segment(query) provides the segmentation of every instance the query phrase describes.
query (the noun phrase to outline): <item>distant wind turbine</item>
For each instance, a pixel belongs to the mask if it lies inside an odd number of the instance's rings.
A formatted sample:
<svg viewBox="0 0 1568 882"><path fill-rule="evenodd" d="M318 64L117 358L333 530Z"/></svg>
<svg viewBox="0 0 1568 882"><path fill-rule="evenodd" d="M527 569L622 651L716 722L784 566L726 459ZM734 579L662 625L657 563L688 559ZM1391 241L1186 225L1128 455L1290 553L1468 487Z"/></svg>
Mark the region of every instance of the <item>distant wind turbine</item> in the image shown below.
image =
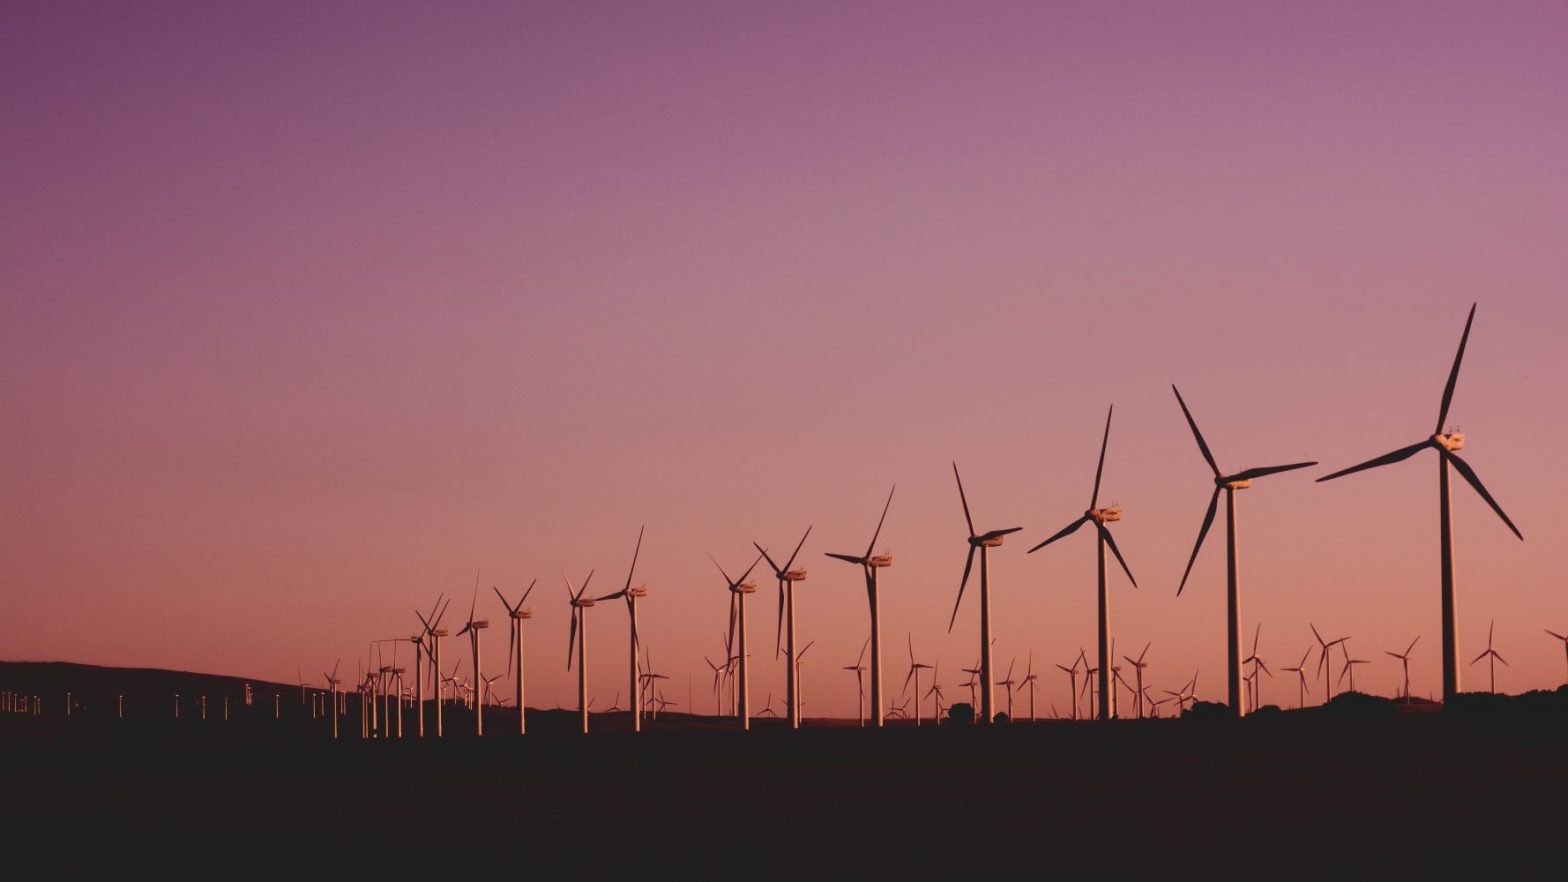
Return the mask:
<svg viewBox="0 0 1568 882"><path fill-rule="evenodd" d="M920 702L920 685L919 674L921 670L931 669L931 665L917 662L913 651L912 640L912 634L907 634L910 666L901 694L907 693L912 680L914 687L916 700L914 706L914 725L919 726L921 721Z"/></svg>
<svg viewBox="0 0 1568 882"><path fill-rule="evenodd" d="M577 655L580 729L586 735L589 730L589 698L587 690L586 651L586 611L596 603L593 599L584 596L595 571L591 569L582 586L573 592L570 580L562 573L568 593L571 610L567 663L568 671L572 666L572 655L575 644Z"/></svg>
<svg viewBox="0 0 1568 882"><path fill-rule="evenodd" d="M1409 656L1414 646L1420 638L1419 634L1409 645L1403 653L1397 653L1390 651L1385 651L1387 655L1395 658L1401 661L1403 672L1403 686L1402 693L1406 703L1408 704L1410 700L1409 683Z"/></svg>
<svg viewBox="0 0 1568 882"><path fill-rule="evenodd" d="M1333 697L1332 684L1330 679L1331 667L1328 663L1330 649L1336 645L1343 645L1349 637L1343 637L1330 641L1325 641L1316 629L1314 624L1308 623L1320 647L1320 655L1317 672L1324 676L1325 698L1323 704L1327 705Z"/></svg>
<svg viewBox="0 0 1568 882"><path fill-rule="evenodd" d="M1111 717L1111 681L1110 614L1106 581L1105 550L1108 545L1135 589L1137 585L1106 524L1121 520L1122 508L1114 505L1103 509L1098 507L1098 498L1113 410L1113 406L1108 412L1090 505L1081 517L1028 551L1032 553L1074 532L1087 523L1094 522L1097 533L1098 636L1099 718L1105 720Z"/></svg>
<svg viewBox="0 0 1568 882"><path fill-rule="evenodd" d="M722 566L709 554L711 558L725 580L730 596L730 613L727 646L735 646L738 657L738 706L737 713L741 730L749 730L750 726L747 632L745 618L745 598L756 591L755 583L747 581L751 573L764 556L760 553L739 579L731 579ZM739 639L736 643L737 625Z"/></svg>
<svg viewBox="0 0 1568 882"><path fill-rule="evenodd" d="M1311 650L1310 645L1297 666L1282 668L1283 672L1294 672L1298 674L1298 708L1303 708L1305 695L1310 691L1307 681L1307 676L1304 669L1305 663L1310 656Z"/></svg>
<svg viewBox="0 0 1568 882"><path fill-rule="evenodd" d="M1457 630L1453 568L1451 506L1449 466L1453 466L1522 542L1522 535L1484 486L1474 471L1456 452L1464 447L1465 437L1461 432L1444 429L1476 307L1473 303L1443 394L1436 426L1431 436L1416 443L1354 466L1318 478L1320 482L1365 470L1402 461L1425 449L1435 449L1439 455L1440 558L1441 582L1441 635L1443 654L1443 695L1445 704L1460 692L1460 681L1457 650Z"/></svg>
<svg viewBox="0 0 1568 882"><path fill-rule="evenodd" d="M1565 664L1568 664L1568 636L1563 635L1549 629L1545 629L1545 632L1556 639L1563 642L1565 653Z"/></svg>
<svg viewBox="0 0 1568 882"><path fill-rule="evenodd" d="M475 609L477 598L477 586L478 576L476 572L476 585L469 618L457 635L469 634L472 653L472 666L476 689L479 685L482 677L480 651L480 632L489 626L488 620L475 620ZM476 736L483 736L483 701L475 701Z"/></svg>
<svg viewBox="0 0 1568 882"><path fill-rule="evenodd" d="M881 727L884 721L881 667L878 570L890 566L893 558L887 553L874 555L873 551L893 496L896 486L891 489L881 517L865 553L861 555L826 553L830 557L862 566L870 610L871 684L871 719L875 727Z"/></svg>
<svg viewBox="0 0 1568 882"><path fill-rule="evenodd" d="M631 711L632 729L634 733L641 731L641 691L639 634L636 601L649 593L646 586L633 587L632 583L645 527L640 529L633 557L624 586L621 590L594 599L595 603L624 598L629 616L629 702Z"/></svg>
<svg viewBox="0 0 1568 882"><path fill-rule="evenodd" d="M785 701L791 728L798 729L801 723L799 691L797 683L796 626L794 584L806 580L807 572L804 568L794 569L793 564L812 528L808 526L790 557L781 567L777 564L759 543L753 543L766 560L773 571L778 583L779 623L776 633L776 658L780 648L780 631L787 635L787 688Z"/></svg>
<svg viewBox="0 0 1568 882"><path fill-rule="evenodd" d="M1484 659L1489 659L1490 677L1489 691L1495 695L1495 662L1501 662L1508 667L1508 663L1493 647L1493 632L1495 625L1495 619L1489 626L1487 647L1485 651L1479 655L1472 661L1472 665Z"/></svg>
<svg viewBox="0 0 1568 882"><path fill-rule="evenodd" d="M516 662L515 687L515 697L519 721L519 734L526 734L525 673L524 655L523 622L532 618L534 612L525 606L528 598L537 583L536 577L525 590L516 604L511 604L495 585L493 589L507 611L509 622L509 648L507 672L512 672L514 654Z"/></svg>
<svg viewBox="0 0 1568 882"><path fill-rule="evenodd" d="M866 670L864 662L865 655L871 639L868 637L855 664L850 666L844 666L843 670L855 672L857 682L857 716L860 727L865 727L865 701L864 674Z"/></svg>

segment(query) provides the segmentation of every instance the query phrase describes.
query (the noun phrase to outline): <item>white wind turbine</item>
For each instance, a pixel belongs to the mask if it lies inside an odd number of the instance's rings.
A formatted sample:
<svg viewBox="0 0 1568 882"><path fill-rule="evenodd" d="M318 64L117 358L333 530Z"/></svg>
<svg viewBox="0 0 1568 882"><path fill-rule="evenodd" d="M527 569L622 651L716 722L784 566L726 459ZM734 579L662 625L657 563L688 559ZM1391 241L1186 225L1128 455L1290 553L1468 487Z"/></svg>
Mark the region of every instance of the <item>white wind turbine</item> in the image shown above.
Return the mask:
<svg viewBox="0 0 1568 882"><path fill-rule="evenodd" d="M532 618L534 612L529 608L525 607L526 601L537 583L536 577L525 590L516 605L510 604L495 585L493 589L507 611L510 626L507 672L512 671L513 657L516 656L515 697L519 721L519 734L526 734L525 675L523 630L522 622Z"/></svg>
<svg viewBox="0 0 1568 882"><path fill-rule="evenodd" d="M862 566L870 610L871 684L871 719L874 727L882 727L884 720L882 689L878 570L892 565L892 557L889 553L872 554L896 487L891 489L881 517L866 552L859 556L837 553L825 553L830 557Z"/></svg>
<svg viewBox="0 0 1568 882"><path fill-rule="evenodd" d="M649 589L645 585L633 587L632 582L645 528L640 528L633 558L625 584L621 590L594 599L596 603L617 599L625 599L629 617L629 680L630 686L629 703L631 707L632 732L640 732L642 707L641 690L643 683L640 670L638 618L636 601L648 594Z"/></svg>
<svg viewBox="0 0 1568 882"><path fill-rule="evenodd" d="M763 557L760 553L749 568L737 579L731 579L720 564L709 554L711 558L725 580L730 596L730 623L727 644L734 647L737 623L739 627L738 656L738 686L737 713L741 730L748 730L750 725L747 632L745 620L745 598L756 591L756 584L746 580Z"/></svg>
<svg viewBox="0 0 1568 882"><path fill-rule="evenodd" d="M776 630L776 658L780 649L780 632L787 634L787 657L790 663L787 668L786 703L791 728L798 729L801 723L799 690L797 683L798 663L796 649L796 626L794 584L806 580L807 570L793 568L793 564L811 530L809 525L792 554L781 568L759 543L753 543L775 573L779 590L779 626Z"/></svg>
<svg viewBox="0 0 1568 882"><path fill-rule="evenodd" d="M1490 675L1489 692L1495 694L1495 663L1501 661L1505 666L1509 666L1506 661L1493 647L1493 632L1495 625L1495 619L1489 626L1487 647L1485 651L1479 655L1472 661L1472 665L1484 659L1489 659Z"/></svg>
<svg viewBox="0 0 1568 882"><path fill-rule="evenodd" d="M1006 536L1023 529L1019 527L992 530L982 534L976 533L957 466L954 461L953 468L969 533L966 541L969 546L959 591L948 629L951 634L977 551L980 557L980 637L982 648L980 664L982 719L985 723L992 723L995 714L993 685L991 681L993 670L992 660L991 615L989 583L988 553L991 548L1002 546ZM917 700L916 725L919 720ZM1012 715L1009 709L1009 721Z"/></svg>
<svg viewBox="0 0 1568 882"><path fill-rule="evenodd" d="M430 665L430 678L434 682L436 691L435 702L435 733L438 738L443 736L443 703L445 681L440 675L440 640L449 633L440 624L450 603L450 598L443 605L442 598L438 596L437 604L428 620L416 610L416 614L420 619L423 626L425 639L429 641ZM418 731L422 738L424 730L424 715L423 700L421 695L419 714Z"/></svg>
<svg viewBox="0 0 1568 882"><path fill-rule="evenodd" d="M587 691L586 652L586 611L595 604L595 600L583 596L593 576L592 569L581 587L574 593L569 579L562 573L568 593L571 612L567 661L567 668L571 670L574 645L577 651L579 714L582 733L587 734L589 730L589 699Z"/></svg>
<svg viewBox="0 0 1568 882"><path fill-rule="evenodd" d="M463 628L458 632L457 637L465 633L469 634L472 654L472 665L475 689L480 688L482 676L480 652L480 632L489 626L488 620L475 620L475 611L477 596L477 586L478 576L476 572L476 585L471 603L470 615ZM476 735L483 736L483 697L476 699L474 704L476 728Z"/></svg>

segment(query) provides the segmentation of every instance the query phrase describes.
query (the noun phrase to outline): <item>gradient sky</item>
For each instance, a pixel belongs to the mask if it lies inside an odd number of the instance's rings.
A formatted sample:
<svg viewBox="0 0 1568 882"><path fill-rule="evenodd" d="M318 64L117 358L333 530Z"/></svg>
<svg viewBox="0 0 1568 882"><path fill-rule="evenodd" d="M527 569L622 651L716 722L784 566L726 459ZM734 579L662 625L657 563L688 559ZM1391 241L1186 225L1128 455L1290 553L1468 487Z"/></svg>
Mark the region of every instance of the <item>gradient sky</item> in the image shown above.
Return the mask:
<svg viewBox="0 0 1568 882"><path fill-rule="evenodd" d="M618 588L643 522L644 637L684 709L688 673L706 711L706 655L721 654L728 597L705 552L743 569L753 538L784 550L812 523L800 602L808 715L853 714L852 664L868 627L859 571L821 553L863 550L889 484L899 484L881 546L896 556L883 584L889 689L904 681L906 631L954 697L979 644L974 594L945 632L967 546L949 460L958 459L980 528L1024 526L992 559L997 664L1035 652L1042 707L1067 705L1062 663L1095 644L1091 536L1023 554L1085 508L1106 405L1117 404L1103 491L1127 510L1115 532L1143 588L1113 582L1113 628L1125 653L1151 642L1149 680L1173 688L1200 668L1199 697L1223 697L1224 541L1212 534L1184 597L1174 593L1212 485L1168 387L1179 383L1223 468L1317 459L1323 468L1263 481L1240 497L1244 622L1278 672L1311 644L1308 620L1375 663L1357 674L1362 688L1391 694L1399 668L1383 654L1422 634L1411 669L1417 694L1439 691L1436 474L1432 456L1325 485L1311 478L1420 439L1429 431L1468 306L1481 302L1451 418L1470 435L1465 455L1525 534L1520 544L1466 487L1455 495L1461 653L1469 662L1495 616L1503 689L1551 687L1563 680L1563 650L1541 628L1568 629L1563 331L1568 327L1568 61L1564 4L464 4L42 3L0 8L0 409L0 657L173 667L289 680L362 654L369 638L410 634L438 591L467 596L480 569L482 610L501 622L490 584L513 593L537 575L529 642L531 704L574 704L561 571ZM603 707L625 683L625 613L617 606L592 611L591 689ZM783 667L768 650L754 656L754 701L783 696ZM750 623L756 646L773 637L772 584L764 579ZM1266 680L1265 700L1294 703L1293 684ZM504 629L489 631L488 665L504 664ZM1466 688L1485 688L1485 666L1465 667Z"/></svg>

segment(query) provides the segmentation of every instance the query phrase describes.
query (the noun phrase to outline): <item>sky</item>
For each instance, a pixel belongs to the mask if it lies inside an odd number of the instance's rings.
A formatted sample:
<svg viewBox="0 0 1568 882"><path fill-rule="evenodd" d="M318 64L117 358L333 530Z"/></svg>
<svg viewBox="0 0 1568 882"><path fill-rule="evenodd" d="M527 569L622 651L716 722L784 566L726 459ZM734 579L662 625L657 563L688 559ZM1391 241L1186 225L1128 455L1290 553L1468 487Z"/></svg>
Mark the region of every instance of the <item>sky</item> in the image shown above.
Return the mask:
<svg viewBox="0 0 1568 882"><path fill-rule="evenodd" d="M1568 8L1559 3L487 4L17 3L0 8L0 480L0 658L166 667L285 680L363 659L370 639L411 635L440 592L455 598L446 622L464 621L478 572L486 670L505 667L505 629L492 584L512 597L537 577L526 634L530 704L575 706L562 575L617 590L643 526L641 633L679 708L711 709L706 657L722 655L729 597L708 553L733 573L751 562L753 540L786 551L811 524L798 603L807 716L854 714L853 664L869 628L859 570L822 554L863 551L890 486L898 485L881 539L885 678L894 704L908 665L906 634L953 698L979 647L976 585L947 631L967 544L951 463L958 461L979 529L1023 526L991 559L996 662L1040 673L1039 713L1068 710L1065 664L1096 641L1093 534L1024 553L1086 508L1107 406L1115 404L1102 496L1126 509L1114 531L1140 586L1110 581L1117 654L1144 648L1156 694L1198 675L1199 698L1224 699L1224 536L1212 532L1183 596L1175 593L1213 484L1169 388L1177 382L1223 469L1315 459L1322 467L1262 480L1238 496L1244 632L1261 627L1265 702L1295 703L1288 667L1313 643L1309 621L1368 661L1357 687L1392 695L1401 675L1390 657L1417 635L1411 691L1440 693L1437 505L1433 455L1322 485L1311 479L1429 435L1467 309L1480 303L1450 419L1469 435L1464 454L1525 535L1523 543L1456 480L1455 549L1464 688L1485 688L1485 631L1495 618L1499 689L1551 688L1564 680L1564 647L1542 631L1568 629L1563 462L1568 200ZM619 604L590 611L590 689L602 708L625 689L627 619ZM772 655L775 589L765 577L748 608L754 703L783 698L785 666Z"/></svg>

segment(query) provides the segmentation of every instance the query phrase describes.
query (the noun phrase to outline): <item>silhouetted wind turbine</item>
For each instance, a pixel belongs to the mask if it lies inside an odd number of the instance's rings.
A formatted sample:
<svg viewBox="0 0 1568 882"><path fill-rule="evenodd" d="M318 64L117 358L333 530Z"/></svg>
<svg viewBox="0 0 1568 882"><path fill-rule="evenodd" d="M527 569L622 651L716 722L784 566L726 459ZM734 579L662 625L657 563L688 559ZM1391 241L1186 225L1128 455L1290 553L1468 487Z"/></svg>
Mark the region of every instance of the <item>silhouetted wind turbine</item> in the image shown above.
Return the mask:
<svg viewBox="0 0 1568 882"><path fill-rule="evenodd" d="M1135 589L1137 585L1106 524L1121 520L1123 510L1117 505L1102 509L1098 507L1098 498L1113 410L1113 405L1108 412L1090 505L1081 517L1028 551L1032 553L1074 532L1087 523L1094 522L1097 533L1098 630L1099 719L1109 719L1111 714L1111 659L1109 609L1106 582L1105 550L1108 545Z"/></svg>
<svg viewBox="0 0 1568 882"><path fill-rule="evenodd" d="M1014 715L1013 708L1013 689L1017 685L1013 678L1013 673L1016 662L1016 657L1010 661L1010 665L1006 677L1002 680L997 682L995 685L1005 687L1006 691L1008 708L1007 712L1009 723L1013 720Z"/></svg>
<svg viewBox="0 0 1568 882"><path fill-rule="evenodd" d="M803 661L810 648L814 646L815 640L811 640L803 647L796 656L791 666L794 672L796 680L796 693L797 707L803 710Z"/></svg>
<svg viewBox="0 0 1568 882"><path fill-rule="evenodd" d="M1243 660L1243 664L1253 664L1253 669L1247 676L1250 689L1249 701L1251 710L1256 710L1261 704L1261 681L1259 677L1260 673L1266 674L1272 678L1272 674L1265 663L1258 654L1258 648L1261 630L1261 622L1255 628L1255 638L1251 653L1247 658Z"/></svg>
<svg viewBox="0 0 1568 882"><path fill-rule="evenodd" d="M447 630L440 627L440 623L450 602L449 598L444 605L438 595L437 607L433 607L433 613L429 621L415 610L425 628L425 633L430 643L430 672L436 687L435 716L437 737L443 737L443 680L440 675L440 640L448 634ZM423 707L421 702L419 725L421 736L423 732Z"/></svg>
<svg viewBox="0 0 1568 882"><path fill-rule="evenodd" d="M994 715L994 693L992 688L991 613L989 590L988 552L990 548L1002 545L1006 535L1020 531L1021 527L993 530L977 535L955 461L953 468L969 533L966 541L969 547L960 586L949 626L951 634L977 551L980 557L980 637L982 648L980 665L982 721L990 723ZM919 718L917 701L916 723Z"/></svg>
<svg viewBox="0 0 1568 882"><path fill-rule="evenodd" d="M586 611L596 603L584 595L595 571L591 570L581 587L574 593L569 579L562 573L569 599L571 614L567 660L567 668L571 671L574 643L578 654L577 658L580 726L582 733L587 734L589 730L589 698L587 690L586 655Z"/></svg>
<svg viewBox="0 0 1568 882"><path fill-rule="evenodd" d="M1071 719L1076 720L1078 716L1078 691L1076 678L1078 671L1079 662L1076 658L1071 667L1063 666L1056 663L1056 667L1070 676L1070 695L1073 700L1070 715Z"/></svg>
<svg viewBox="0 0 1568 882"><path fill-rule="evenodd" d="M342 660L339 658L330 674L323 674L333 701L330 713L332 720L332 730L334 741L339 738L339 724L337 710L338 679L336 675Z"/></svg>
<svg viewBox="0 0 1568 882"><path fill-rule="evenodd" d="M1325 641L1316 630L1315 625L1309 622L1310 627L1320 647L1320 657L1317 672L1323 674L1325 689L1325 706L1329 703L1333 696L1330 677L1331 668L1328 664L1329 651L1332 646L1343 644L1349 637L1342 637L1332 641Z"/></svg>
<svg viewBox="0 0 1568 882"><path fill-rule="evenodd" d="M519 734L526 734L525 675L523 631L522 622L532 618L532 610L524 606L538 580L534 579L523 593L515 605L508 602L496 586L492 587L508 613L510 631L509 636L509 650L507 672L512 670L513 656L516 656L515 696L519 719Z"/></svg>
<svg viewBox="0 0 1568 882"><path fill-rule="evenodd" d="M1311 647L1309 646L1297 666L1282 668L1283 672L1294 672L1298 674L1299 683L1298 686L1298 708L1304 707L1304 698L1306 693L1310 691L1304 669L1305 662L1310 655Z"/></svg>
<svg viewBox="0 0 1568 882"><path fill-rule="evenodd" d="M1402 461L1427 448L1435 449L1439 455L1440 550L1443 663L1443 694L1445 703L1459 693L1455 588L1453 573L1451 507L1449 468L1450 463L1521 541L1522 534L1483 485L1474 471L1457 453L1465 444L1465 435L1456 431L1445 432L1444 428L1476 308L1473 304L1468 317L1443 395L1435 430L1429 438L1352 467L1318 478L1320 482L1365 470Z"/></svg>
<svg viewBox="0 0 1568 882"><path fill-rule="evenodd" d="M851 666L844 666L843 670L855 672L857 682L857 715L860 727L864 727L865 721L864 673L866 669L864 662L865 655L871 639L868 637L855 664Z"/></svg>
<svg viewBox="0 0 1568 882"><path fill-rule="evenodd" d="M482 676L480 654L480 631L488 627L488 620L476 620L474 616L477 597L477 583L478 577L476 573L476 586L468 620L457 636L469 633L472 652L472 665L476 689ZM475 708L476 734L482 736L483 732L483 701L476 701Z"/></svg>
<svg viewBox="0 0 1568 882"><path fill-rule="evenodd" d="M421 622L422 629L419 635L413 639L416 649L416 661L415 676L417 717L416 722L416 733L420 739L424 737L425 729L423 691L424 675L424 654L431 653L431 667L433 671L438 663L434 653L434 646L432 642L432 622L441 610L442 595L438 595L436 603L428 620L417 608L414 612Z"/></svg>
<svg viewBox="0 0 1568 882"><path fill-rule="evenodd" d="M934 668L932 685L926 693L926 697L933 697L933 716L934 724L940 725L945 696L939 682L939 663Z"/></svg>
<svg viewBox="0 0 1568 882"><path fill-rule="evenodd" d="M919 671L932 668L932 665L916 662L912 645L912 634L907 634L910 665L906 680L901 691L901 696L907 694L912 679L914 686L916 700L914 704L914 725L919 726L921 721L920 702L920 689Z"/></svg>
<svg viewBox="0 0 1568 882"><path fill-rule="evenodd" d="M1225 494L1226 505L1227 571L1227 683L1228 705L1233 714L1242 715L1245 711L1242 696L1242 664L1240 634L1238 553L1236 534L1235 491L1250 487L1253 479L1316 465L1316 462L1298 462L1284 465L1250 468L1232 475L1223 475L1177 388L1173 384L1172 388L1204 459L1213 473L1214 489L1195 544L1178 590L1181 595L1203 543L1216 515L1221 491Z"/></svg>
<svg viewBox="0 0 1568 882"><path fill-rule="evenodd" d="M1346 657L1340 680L1342 682L1348 674L1349 678L1349 692L1355 692L1354 685L1354 667L1358 665L1371 663L1368 660L1348 657L1348 650L1346 650Z"/></svg>
<svg viewBox="0 0 1568 882"><path fill-rule="evenodd" d="M742 731L750 728L747 634L745 619L745 597L756 591L756 584L746 581L757 564L761 562L763 555L758 556L739 579L731 579L720 564L709 555L724 578L731 598L729 634L726 645L735 645L737 622L739 627L738 656L739 683L737 715Z"/></svg>
<svg viewBox="0 0 1568 882"><path fill-rule="evenodd" d="M1564 643L1565 655L1565 664L1568 664L1568 636L1563 635L1549 629L1545 629L1546 633Z"/></svg>
<svg viewBox="0 0 1568 882"><path fill-rule="evenodd" d="M871 686L872 721L874 726L881 727L884 721L881 667L878 569L891 566L892 556L886 552L876 555L872 553L883 524L896 486L891 489L881 517L865 553L859 556L836 553L825 553L830 557L862 566L870 610Z"/></svg>
<svg viewBox="0 0 1568 882"><path fill-rule="evenodd" d="M1419 639L1419 634L1411 643L1403 653L1397 653L1390 651L1385 651L1387 655L1400 660L1402 664L1403 672L1403 695L1407 704L1410 702L1409 683L1409 675L1408 671L1409 655L1414 646Z"/></svg>
<svg viewBox="0 0 1568 882"><path fill-rule="evenodd" d="M1508 666L1506 661L1493 647L1493 630L1495 626L1495 619L1489 626L1487 649L1472 661L1472 665L1484 659L1489 659L1490 679L1489 692L1495 694L1495 664L1499 661Z"/></svg>
<svg viewBox="0 0 1568 882"><path fill-rule="evenodd" d="M806 579L807 571L803 568L794 570L793 563L812 529L809 525L791 556L781 568L759 543L753 543L767 561L777 580L779 592L779 623L776 629L776 658L780 648L780 633L787 633L787 656L790 663L787 667L787 679L786 706L791 728L798 729L800 725L799 692L796 680L797 673L796 650L795 605L793 594L793 584Z"/></svg>
<svg viewBox="0 0 1568 882"><path fill-rule="evenodd" d="M641 699L640 654L636 602L638 598L646 596L649 589L645 586L632 587L632 582L645 528L640 528L633 558L625 584L621 590L594 599L596 603L620 598L625 600L629 616L629 680L630 684L629 701L631 708L632 732L641 732Z"/></svg>
<svg viewBox="0 0 1568 882"><path fill-rule="evenodd" d="M1026 676L1019 683L1020 688L1028 688L1030 703L1030 722L1036 722L1035 699L1037 689L1036 682L1039 677L1032 672L1032 649L1029 654Z"/></svg>
<svg viewBox="0 0 1568 882"><path fill-rule="evenodd" d="M1144 660L1149 649L1153 642L1146 644L1145 648L1136 659L1125 655L1124 658L1135 667L1136 691L1135 713L1138 719L1142 719L1144 715L1144 703L1145 697L1143 681L1143 672L1147 664Z"/></svg>

